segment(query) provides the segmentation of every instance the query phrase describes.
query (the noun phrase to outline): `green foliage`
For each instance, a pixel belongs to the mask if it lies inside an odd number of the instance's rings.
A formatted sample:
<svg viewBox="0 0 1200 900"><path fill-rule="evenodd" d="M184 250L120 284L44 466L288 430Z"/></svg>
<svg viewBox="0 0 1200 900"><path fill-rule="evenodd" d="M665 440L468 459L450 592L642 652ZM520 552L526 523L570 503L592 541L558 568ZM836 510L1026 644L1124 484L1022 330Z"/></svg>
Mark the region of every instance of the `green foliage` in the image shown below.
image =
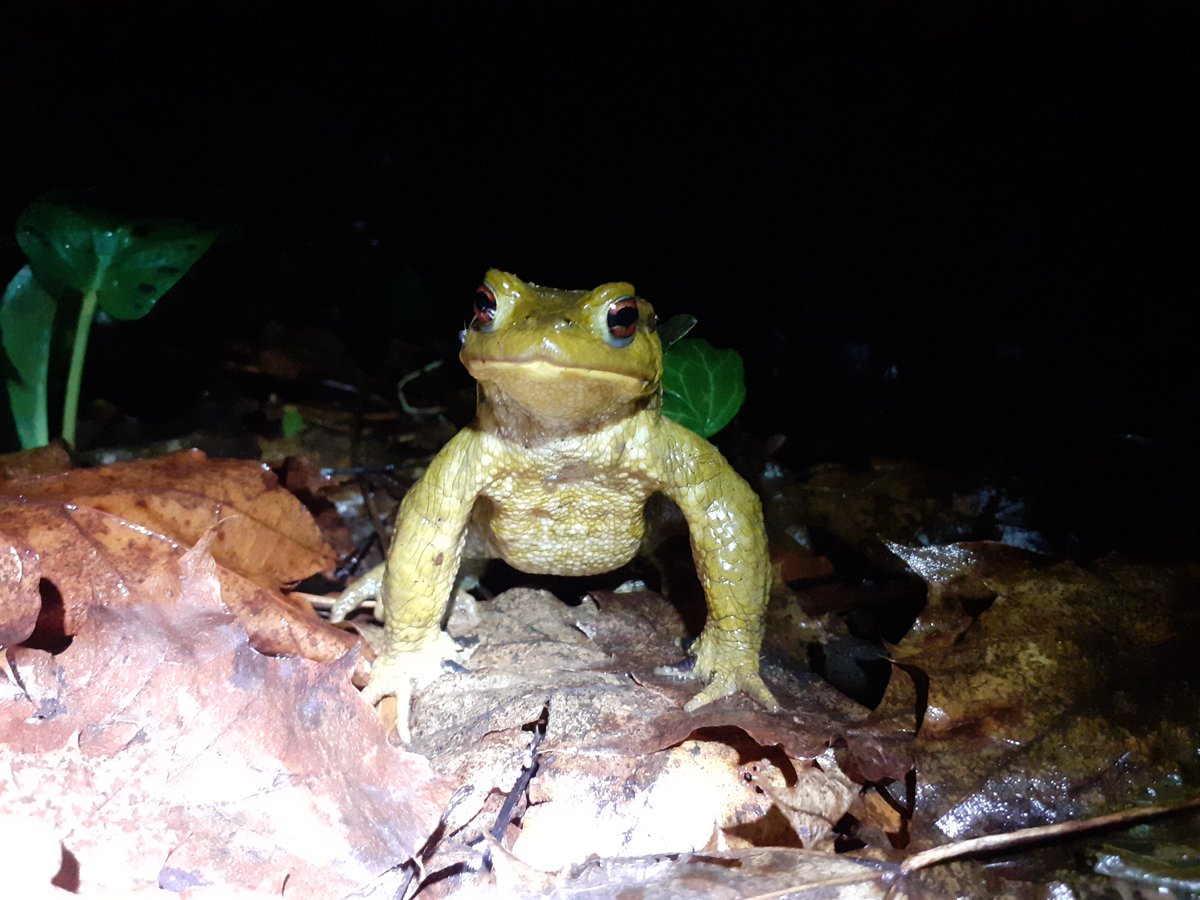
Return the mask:
<svg viewBox="0 0 1200 900"><path fill-rule="evenodd" d="M6 384L17 433L23 447L43 446L49 442L49 430L46 395L51 347L51 332L57 304L33 277L30 267L25 265L13 278L0 301L0 338L7 363Z"/></svg>
<svg viewBox="0 0 1200 900"><path fill-rule="evenodd" d="M129 221L112 213L71 203L52 194L34 201L18 218L15 236L30 262L11 282L0 305L0 334L7 359L6 377L17 431L24 448L48 443L47 385L50 373L50 349L56 336L69 337L70 352L63 409L62 434L69 445L74 443L82 369L91 326L98 309L119 321L143 318L209 247L216 235L199 231L187 223L168 220Z"/></svg>
<svg viewBox="0 0 1200 900"><path fill-rule="evenodd" d="M298 437L305 429L307 425L304 419L303 415L297 407L293 405L288 405L284 409L281 421L281 426L282 436L287 439L292 439Z"/></svg>
<svg viewBox="0 0 1200 900"><path fill-rule="evenodd" d="M215 236L178 221L123 222L113 214L72 205L58 197L50 196L36 200L17 218L16 239L29 259L35 277L52 295L95 292L99 308L116 319L136 320L150 312L157 301L207 250Z"/></svg>
<svg viewBox="0 0 1200 900"><path fill-rule="evenodd" d="M663 413L703 437L709 437L722 429L737 414L745 399L744 363L735 350L718 350L704 339L684 339L665 350L663 382L664 400Z"/></svg>

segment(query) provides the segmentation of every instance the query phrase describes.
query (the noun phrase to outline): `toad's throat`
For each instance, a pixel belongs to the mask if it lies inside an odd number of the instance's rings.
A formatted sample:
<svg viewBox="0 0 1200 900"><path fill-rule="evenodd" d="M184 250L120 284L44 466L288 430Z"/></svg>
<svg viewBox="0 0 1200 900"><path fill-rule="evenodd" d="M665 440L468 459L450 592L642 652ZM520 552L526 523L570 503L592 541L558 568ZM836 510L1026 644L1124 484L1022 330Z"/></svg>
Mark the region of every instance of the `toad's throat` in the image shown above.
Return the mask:
<svg viewBox="0 0 1200 900"><path fill-rule="evenodd" d="M524 443L563 435L592 433L653 403L657 390L657 381L589 366L570 366L543 361L477 360L467 363L480 388L479 423L487 430L496 430L510 439Z"/></svg>

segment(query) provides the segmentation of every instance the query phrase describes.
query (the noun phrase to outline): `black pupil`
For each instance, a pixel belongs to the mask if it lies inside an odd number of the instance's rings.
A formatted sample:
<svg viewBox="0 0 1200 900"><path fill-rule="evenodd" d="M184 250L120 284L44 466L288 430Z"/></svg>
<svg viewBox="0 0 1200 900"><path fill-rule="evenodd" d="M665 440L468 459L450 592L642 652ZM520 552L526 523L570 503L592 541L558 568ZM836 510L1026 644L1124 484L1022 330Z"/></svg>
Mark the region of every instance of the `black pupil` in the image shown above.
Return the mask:
<svg viewBox="0 0 1200 900"><path fill-rule="evenodd" d="M608 313L608 325L611 330L619 334L628 334L636 326L638 319L638 310L635 304L617 306Z"/></svg>

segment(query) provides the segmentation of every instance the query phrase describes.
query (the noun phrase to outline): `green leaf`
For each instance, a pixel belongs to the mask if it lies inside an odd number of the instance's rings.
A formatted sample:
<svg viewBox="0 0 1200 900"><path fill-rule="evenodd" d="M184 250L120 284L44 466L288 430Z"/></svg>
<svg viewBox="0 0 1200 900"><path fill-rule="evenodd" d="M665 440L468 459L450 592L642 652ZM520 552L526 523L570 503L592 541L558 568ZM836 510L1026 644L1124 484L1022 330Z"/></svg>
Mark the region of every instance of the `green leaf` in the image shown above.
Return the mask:
<svg viewBox="0 0 1200 900"><path fill-rule="evenodd" d="M678 342L665 352L663 383L664 397L663 414L703 437L711 436L725 426L736 414L745 400L744 364L740 356L735 350L718 350L704 339L687 339Z"/></svg>
<svg viewBox="0 0 1200 900"><path fill-rule="evenodd" d="M57 304L54 298L37 282L29 266L24 266L8 285L0 302L0 338L6 358L6 384L16 429L23 448L41 447L49 443L47 403L47 389L52 330Z"/></svg>
<svg viewBox="0 0 1200 900"><path fill-rule="evenodd" d="M28 258L34 276L45 289L56 297L72 292L82 293L94 284L99 259L92 242L95 232L105 226L82 212L52 197L44 197L34 201L19 216L16 229L17 241Z"/></svg>
<svg viewBox="0 0 1200 900"><path fill-rule="evenodd" d="M302 413L296 406L289 405L284 408L281 424L282 436L287 439L297 438L304 430L307 426Z"/></svg>
<svg viewBox="0 0 1200 900"><path fill-rule="evenodd" d="M50 195L34 201L22 213L17 222L17 238L38 281L57 297L69 292L96 291L99 308L117 320L142 318L210 246L216 235L198 230L187 223L169 220L148 220L132 223L112 213L72 204L58 196Z"/></svg>
<svg viewBox="0 0 1200 900"><path fill-rule="evenodd" d="M98 290L99 305L102 310L117 319L138 319L149 313L159 298L177 282L211 245L216 234L200 232L188 224L179 222L146 223L132 230L127 241L113 257Z"/></svg>

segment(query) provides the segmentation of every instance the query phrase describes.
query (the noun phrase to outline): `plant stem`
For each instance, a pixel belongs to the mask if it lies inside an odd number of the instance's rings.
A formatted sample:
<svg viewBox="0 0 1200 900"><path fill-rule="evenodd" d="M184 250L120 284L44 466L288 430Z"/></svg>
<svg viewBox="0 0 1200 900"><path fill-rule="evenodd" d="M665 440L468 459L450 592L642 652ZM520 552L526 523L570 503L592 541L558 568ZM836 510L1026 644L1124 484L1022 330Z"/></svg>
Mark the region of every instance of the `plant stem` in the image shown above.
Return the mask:
<svg viewBox="0 0 1200 900"><path fill-rule="evenodd" d="M97 290L93 287L84 293L75 332L65 393L62 430L62 435L68 446L74 448L76 441L76 426L83 367L91 325L96 309L98 297Z"/></svg>

